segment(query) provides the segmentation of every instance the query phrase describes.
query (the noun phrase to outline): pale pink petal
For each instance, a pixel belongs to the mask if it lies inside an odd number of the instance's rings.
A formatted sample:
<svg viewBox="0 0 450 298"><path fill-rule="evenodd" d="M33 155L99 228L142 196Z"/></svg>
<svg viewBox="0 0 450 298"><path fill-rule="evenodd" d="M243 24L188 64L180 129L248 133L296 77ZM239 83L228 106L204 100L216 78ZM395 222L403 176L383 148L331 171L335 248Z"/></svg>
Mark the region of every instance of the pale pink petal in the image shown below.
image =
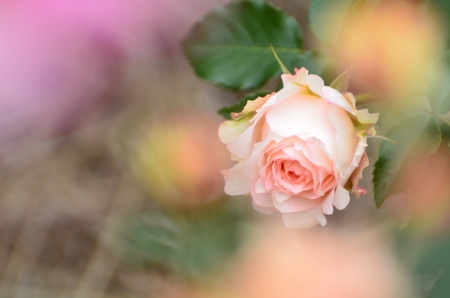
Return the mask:
<svg viewBox="0 0 450 298"><path fill-rule="evenodd" d="M277 93L278 95L277 102L279 102L301 91L301 86L299 85L295 82L295 78L293 75L287 74L286 74L281 75L281 76L283 83L283 88Z"/></svg>
<svg viewBox="0 0 450 298"><path fill-rule="evenodd" d="M285 225L289 228L309 228L319 224L325 227L326 223L326 219L322 212L317 208L303 212L287 213L282 213L282 218Z"/></svg>
<svg viewBox="0 0 450 298"><path fill-rule="evenodd" d="M260 114L264 112L267 108L273 105L278 101L280 91L270 96L270 98L265 102L261 108L257 110L258 114ZM255 120L256 116L252 119L251 123L252 122Z"/></svg>
<svg viewBox="0 0 450 298"><path fill-rule="evenodd" d="M356 167L357 169L361 163L362 158L365 153L365 149L367 145L365 141L360 139L360 140L357 147L354 158L353 158L352 162L348 167L344 173L340 176L339 183L343 185L347 182L350 177L355 171Z"/></svg>
<svg viewBox="0 0 450 298"><path fill-rule="evenodd" d="M310 149L308 150L307 150L303 147L302 150L307 158L311 161L313 162L323 170L328 172L331 173L333 172L333 164L326 152L323 148L321 142L316 139L312 138L305 141L305 143L306 147Z"/></svg>
<svg viewBox="0 0 450 298"><path fill-rule="evenodd" d="M356 131L352 122L344 110L336 106L331 106L328 112L328 116L335 129L337 133L335 137L338 151L337 159L335 161L335 167L340 171L340 176L344 175L351 164L353 160L359 141Z"/></svg>
<svg viewBox="0 0 450 298"><path fill-rule="evenodd" d="M322 201L321 209L323 213L329 215L333 214L333 203L335 195L335 193L333 189L332 191L330 191L323 202Z"/></svg>
<svg viewBox="0 0 450 298"><path fill-rule="evenodd" d="M349 203L350 199L350 195L348 191L339 184L337 184L336 187L334 196L334 200L333 205L339 210L341 210L345 208Z"/></svg>
<svg viewBox="0 0 450 298"><path fill-rule="evenodd" d="M288 199L280 203L276 200L273 200L273 203L276 209L283 213L289 213L309 210L315 207L320 204L321 201L318 199L314 200L308 199L298 196L293 196Z"/></svg>
<svg viewBox="0 0 450 298"><path fill-rule="evenodd" d="M247 178L244 173L243 162L239 162L234 166L230 169L221 171L224 177L225 182L225 186L224 190L226 194L231 195L241 195L250 193L250 184Z"/></svg>
<svg viewBox="0 0 450 298"><path fill-rule="evenodd" d="M254 204L256 204L262 207L274 207L273 200L272 202L272 197L271 193L257 193L253 187L251 190L251 194Z"/></svg>
<svg viewBox="0 0 450 298"><path fill-rule="evenodd" d="M322 78L316 75L309 75L308 78L308 84L307 84L310 90L321 97L323 96L322 91L323 86L324 88L324 82Z"/></svg>
<svg viewBox="0 0 450 298"><path fill-rule="evenodd" d="M274 190L272 193L273 195L272 199L273 198L280 204L282 203L291 197L292 197L292 195L282 192Z"/></svg>
<svg viewBox="0 0 450 298"><path fill-rule="evenodd" d="M335 105L342 108L350 113L354 115L356 115L356 108L354 104L340 92L328 86L324 86L322 90L323 95L323 99L327 102L333 105Z"/></svg>
<svg viewBox="0 0 450 298"><path fill-rule="evenodd" d="M244 168L246 176L253 182L257 181L260 177L259 171L260 169L258 162L265 149L270 141L271 140L269 140L258 143L256 143L250 156L244 163Z"/></svg>
<svg viewBox="0 0 450 298"><path fill-rule="evenodd" d="M303 191L299 194L303 197L307 199L314 200L318 199L324 196L324 193L320 190L311 189Z"/></svg>
<svg viewBox="0 0 450 298"><path fill-rule="evenodd" d="M326 149L332 157L336 146L335 131L334 127L328 119L327 109L331 106L324 101L314 96L305 94L297 94L280 102L269 109L266 115L266 121L272 131L285 138L302 135L306 137L315 137L325 144Z"/></svg>
<svg viewBox="0 0 450 298"><path fill-rule="evenodd" d="M266 122L263 126L261 135L261 139L264 140L272 140L278 142L284 141L283 140L284 138L280 136L271 130L269 126L268 126Z"/></svg>
<svg viewBox="0 0 450 298"><path fill-rule="evenodd" d="M309 71L304 67L300 68L302 69L295 69L295 75L294 75L296 83L300 84L305 85L308 83L308 77Z"/></svg>
<svg viewBox="0 0 450 298"><path fill-rule="evenodd" d="M350 92L346 92L342 94L344 95L344 96L351 104L351 106L356 108L356 99L352 93Z"/></svg>
<svg viewBox="0 0 450 298"><path fill-rule="evenodd" d="M328 178L323 181L321 187L322 191L326 192L331 189L336 185L336 177L332 176L329 176Z"/></svg>
<svg viewBox="0 0 450 298"><path fill-rule="evenodd" d="M276 210L276 209L272 207L265 207L257 205L253 200L252 202L253 208L257 211L266 214L272 214L277 211Z"/></svg>
<svg viewBox="0 0 450 298"><path fill-rule="evenodd" d="M272 94L269 94L264 97L258 97L257 99L248 101L247 102L243 110L244 113L248 113L256 111L263 107L264 105L275 93L270 93Z"/></svg>
<svg viewBox="0 0 450 298"><path fill-rule="evenodd" d="M256 193L265 193L269 191L266 186L264 182L263 178L261 178L254 183L254 188Z"/></svg>
<svg viewBox="0 0 450 298"><path fill-rule="evenodd" d="M298 151L291 147L288 147L283 149L283 153L284 152L290 157L295 160L296 160L305 168L311 173L313 180L315 184L315 189L320 181L319 180L319 170L316 165L306 158L303 153Z"/></svg>

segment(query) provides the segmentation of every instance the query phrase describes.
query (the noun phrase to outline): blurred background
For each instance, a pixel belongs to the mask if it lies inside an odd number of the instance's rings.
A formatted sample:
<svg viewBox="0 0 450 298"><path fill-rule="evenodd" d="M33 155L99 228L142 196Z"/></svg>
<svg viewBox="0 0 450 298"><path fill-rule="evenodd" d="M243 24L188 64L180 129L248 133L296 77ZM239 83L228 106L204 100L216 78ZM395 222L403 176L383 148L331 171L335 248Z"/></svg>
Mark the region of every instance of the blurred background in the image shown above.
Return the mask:
<svg viewBox="0 0 450 298"><path fill-rule="evenodd" d="M449 266L450 188L446 182L450 169L447 141L422 172L412 170L409 179L421 179L411 192L390 200L378 212L373 201L371 178L372 167L365 170L362 184L369 192L329 218L328 225L307 230L287 230L277 215L262 215L253 210L249 197L228 198L224 194L221 170L230 167L228 152L216 135L221 120L216 110L235 101L235 95L198 79L183 56L179 43L195 21L216 5L225 4L227 0L2 0L0 7L0 297L105 297L183 297L190 298L213 297L259 298L270 297L396 297L427 297L435 284L450 280L442 267ZM417 15L419 1L387 1L363 31L357 18L348 20L353 40L345 42L340 51L332 54L343 62L343 70L350 63L355 65L350 91L379 91L381 97L388 98L408 93L421 77L421 71L444 47L444 25L433 14ZM270 0L300 21L306 49L319 45L308 25L308 0ZM368 147L372 166L376 158L379 140L371 139ZM449 297L450 289L442 288L436 297ZM374 33L368 42L365 29ZM410 61L420 61L412 67Z"/></svg>

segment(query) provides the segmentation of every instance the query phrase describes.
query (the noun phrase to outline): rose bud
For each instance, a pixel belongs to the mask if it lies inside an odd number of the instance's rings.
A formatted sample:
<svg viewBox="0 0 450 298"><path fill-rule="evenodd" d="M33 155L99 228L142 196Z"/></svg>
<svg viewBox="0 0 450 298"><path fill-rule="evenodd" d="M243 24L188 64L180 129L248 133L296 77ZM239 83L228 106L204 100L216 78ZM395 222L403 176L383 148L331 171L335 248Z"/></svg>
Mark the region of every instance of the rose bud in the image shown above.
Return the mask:
<svg viewBox="0 0 450 298"><path fill-rule="evenodd" d="M238 195L251 194L254 208L263 213L280 212L287 227L311 227L319 223L324 226L326 222L325 214L333 214L333 206L340 210L346 207L350 199L349 190L359 196L366 191L356 186L362 175L362 171L369 163L365 150L367 145L366 136L375 133L373 125L378 119L378 114L369 114L367 110L356 110L355 99L351 93L342 94L333 88L325 86L323 80L315 75L309 75L304 67L294 75L286 74L282 75L284 87L278 92L248 103L241 113L232 120L226 121L219 127L219 138L225 143L233 159L239 162L230 169L222 171L225 179L225 192L230 195Z"/></svg>

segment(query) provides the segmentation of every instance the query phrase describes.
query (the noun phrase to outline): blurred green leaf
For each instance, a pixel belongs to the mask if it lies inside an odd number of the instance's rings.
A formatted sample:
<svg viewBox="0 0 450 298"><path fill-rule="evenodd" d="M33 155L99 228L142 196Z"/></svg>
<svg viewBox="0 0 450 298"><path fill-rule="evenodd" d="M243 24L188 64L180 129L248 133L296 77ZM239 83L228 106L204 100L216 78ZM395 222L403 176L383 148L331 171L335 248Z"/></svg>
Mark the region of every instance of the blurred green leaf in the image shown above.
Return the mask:
<svg viewBox="0 0 450 298"><path fill-rule="evenodd" d="M342 93L347 92L348 87L351 74L352 68L349 68L336 78L329 86L337 90Z"/></svg>
<svg viewBox="0 0 450 298"><path fill-rule="evenodd" d="M450 51L447 51L437 62L430 76L428 87L428 97L430 101L430 104L433 110L440 114L446 113L450 111Z"/></svg>
<svg viewBox="0 0 450 298"><path fill-rule="evenodd" d="M414 159L415 166L425 166L428 156L437 150L441 142L441 133L437 122L435 118L428 115L418 115L407 119L394 126L387 135L387 138L397 141L397 144L387 141L383 141L380 146L378 159L374 166L373 179L376 205L379 209L387 197L400 193L405 190L409 186L398 179L406 171L405 162Z"/></svg>
<svg viewBox="0 0 450 298"><path fill-rule="evenodd" d="M447 35L447 47L450 46L449 42L450 40L450 1L446 0L424 0L423 3L430 8L431 8L433 14L437 13L437 17L443 22L443 26L441 26L442 29L446 31L443 32Z"/></svg>
<svg viewBox="0 0 450 298"><path fill-rule="evenodd" d="M436 283L440 278L442 274L443 270L439 270L431 273L417 274L414 279L420 293L419 297L423 298L428 297L430 297L430 295L436 284ZM450 292L446 293L450 295Z"/></svg>
<svg viewBox="0 0 450 298"><path fill-rule="evenodd" d="M336 0L332 1L326 0L311 0L309 11L309 23L312 30L319 40L332 49L336 49L340 41L342 34L351 34L346 27L346 22L350 14L359 10L359 13L363 13L362 8L367 8L376 6L380 0Z"/></svg>
<svg viewBox="0 0 450 298"><path fill-rule="evenodd" d="M265 91L255 90L257 91L248 94L244 96L244 97L234 104L230 106L222 108L217 112L224 117L224 118L229 120L232 119L231 113L238 113L242 111L247 103L247 101L255 100L259 97L263 97L270 93L271 92Z"/></svg>
<svg viewBox="0 0 450 298"><path fill-rule="evenodd" d="M309 20L310 26L315 35L326 45L332 48L335 48L339 40L340 34L343 29L344 21L354 2L360 2L353 0L336 0L332 1L326 0L312 0L310 4L309 13Z"/></svg>
<svg viewBox="0 0 450 298"><path fill-rule="evenodd" d="M240 242L242 215L236 211L228 204L223 204L197 212L188 214L174 213L166 214L154 211L150 213L136 214L123 221L116 238L115 246L119 246L123 258L127 261L140 266L155 265L163 267L191 278L208 278L210 274L215 272L222 268L237 249Z"/></svg>
<svg viewBox="0 0 450 298"><path fill-rule="evenodd" d="M420 297L431 298L446 298L450 297L450 237L429 241L423 245L420 253L418 253L416 271L423 277L427 278L422 280L420 283L424 295Z"/></svg>
<svg viewBox="0 0 450 298"><path fill-rule="evenodd" d="M203 17L201 21L196 23L183 42L185 54L199 77L211 82L233 90L246 90L260 87L271 78L280 74L280 69L271 49L271 45L274 47L281 61L287 65L291 65L293 60L300 54L303 42L300 27L296 20L282 11L267 3L255 0L235 1L223 7L218 7Z"/></svg>

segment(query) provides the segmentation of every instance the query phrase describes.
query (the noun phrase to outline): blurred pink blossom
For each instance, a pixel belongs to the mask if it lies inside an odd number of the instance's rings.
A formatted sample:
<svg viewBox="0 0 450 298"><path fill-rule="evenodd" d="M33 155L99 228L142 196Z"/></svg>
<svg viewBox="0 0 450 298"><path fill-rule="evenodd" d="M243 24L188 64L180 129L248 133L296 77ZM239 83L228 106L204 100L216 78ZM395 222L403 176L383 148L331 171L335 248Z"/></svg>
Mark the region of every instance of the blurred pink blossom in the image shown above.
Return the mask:
<svg viewBox="0 0 450 298"><path fill-rule="evenodd" d="M178 46L178 40L189 28L191 23L208 7L212 6L215 2L200 0L176 1L148 0L1 0L0 6L0 147L20 137L34 135L42 136L70 129L97 104L110 96L108 92L112 89L120 76L122 63L128 59L141 55L148 55L158 49L166 51L167 46Z"/></svg>

